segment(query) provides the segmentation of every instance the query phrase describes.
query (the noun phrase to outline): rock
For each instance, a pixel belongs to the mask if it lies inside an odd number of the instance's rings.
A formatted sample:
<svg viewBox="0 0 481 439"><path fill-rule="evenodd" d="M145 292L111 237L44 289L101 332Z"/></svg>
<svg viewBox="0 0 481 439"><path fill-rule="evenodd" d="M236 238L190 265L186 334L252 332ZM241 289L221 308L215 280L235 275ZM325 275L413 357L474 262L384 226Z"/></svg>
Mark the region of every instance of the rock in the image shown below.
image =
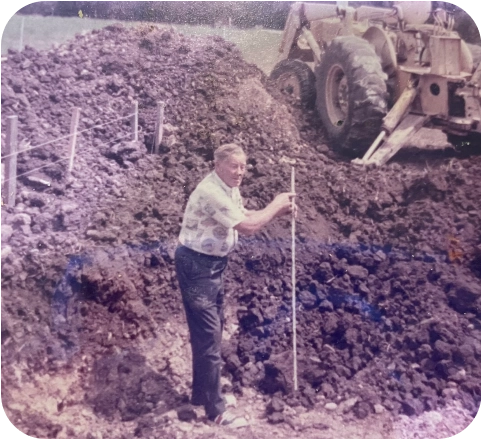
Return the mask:
<svg viewBox="0 0 481 439"><path fill-rule="evenodd" d="M75 76L75 73L72 68L68 67L64 67L66 68L62 68L58 73L61 78L70 78Z"/></svg>
<svg viewBox="0 0 481 439"><path fill-rule="evenodd" d="M29 186L31 186L36 190L44 190L50 187L51 185L51 181L43 178L31 175L30 175L25 178L26 182Z"/></svg>
<svg viewBox="0 0 481 439"><path fill-rule="evenodd" d="M11 247L7 245L1 249L1 259L2 261L8 257L12 252L12 248ZM5 226L2 226L2 230L3 228ZM3 239L2 240L3 242Z"/></svg>
<svg viewBox="0 0 481 439"><path fill-rule="evenodd" d="M237 407L237 400L235 396L231 394L226 394L225 396L224 394L225 402L227 407Z"/></svg>
<svg viewBox="0 0 481 439"><path fill-rule="evenodd" d="M235 353L230 353L226 359L226 362L225 366L227 371L231 372L231 373L236 371L240 368L242 364L237 354Z"/></svg>
<svg viewBox="0 0 481 439"><path fill-rule="evenodd" d="M448 398L452 398L458 394L458 390L455 388L446 388L442 390L442 393L443 397Z"/></svg>
<svg viewBox="0 0 481 439"><path fill-rule="evenodd" d="M407 400L401 402L401 407L404 413L409 416L418 415L422 413L424 409L422 401L421 401L417 399L405 399Z"/></svg>
<svg viewBox="0 0 481 439"><path fill-rule="evenodd" d="M103 241L112 242L116 240L116 236L109 232L105 231L103 232L92 229L86 232L86 236L96 241Z"/></svg>
<svg viewBox="0 0 481 439"><path fill-rule="evenodd" d="M178 425L177 428L182 431L186 433L190 433L193 429L195 427L191 424L188 424L185 423Z"/></svg>
<svg viewBox="0 0 481 439"><path fill-rule="evenodd" d="M229 426L230 428L237 429L248 426L248 422L246 418L242 417L237 417Z"/></svg>
<svg viewBox="0 0 481 439"><path fill-rule="evenodd" d="M333 277L333 273L331 265L329 262L322 262L319 266L314 275L315 279L322 283L327 281L331 279Z"/></svg>
<svg viewBox="0 0 481 439"><path fill-rule="evenodd" d="M193 408L189 405L184 405L177 409L177 416L180 421L187 422L195 421L197 419L197 415Z"/></svg>
<svg viewBox="0 0 481 439"><path fill-rule="evenodd" d="M273 322L277 315L277 307L275 306L269 306L265 308L262 311L264 319L265 322L268 323Z"/></svg>
<svg viewBox="0 0 481 439"><path fill-rule="evenodd" d="M329 312L334 310L334 307L332 303L328 300L322 300L319 305L319 309L321 312L325 312L325 311Z"/></svg>
<svg viewBox="0 0 481 439"><path fill-rule="evenodd" d="M79 206L78 205L77 203L66 201L61 204L59 209L62 213L66 214L71 213L77 210Z"/></svg>
<svg viewBox="0 0 481 439"><path fill-rule="evenodd" d="M279 412L273 412L267 416L268 422L272 424L276 424L284 422L284 417L283 413Z"/></svg>
<svg viewBox="0 0 481 439"><path fill-rule="evenodd" d="M182 376L186 371L187 367L185 359L179 356L174 356L170 358L169 358L167 362L169 367L172 374L178 376Z"/></svg>
<svg viewBox="0 0 481 439"><path fill-rule="evenodd" d="M325 409L329 411L333 411L337 409L338 405L336 403L332 402L328 403L324 406Z"/></svg>
<svg viewBox="0 0 481 439"><path fill-rule="evenodd" d="M11 218L10 223L13 227L14 228L20 228L21 226L28 225L28 227L31 223L31 218L28 214L24 213L20 213L15 215ZM2 228L3 230L3 225Z"/></svg>
<svg viewBox="0 0 481 439"><path fill-rule="evenodd" d="M264 320L261 312L259 308L254 308L250 309L238 309L237 316L239 320L240 325L246 330L248 330L258 326L262 324L263 320Z"/></svg>
<svg viewBox="0 0 481 439"><path fill-rule="evenodd" d="M373 412L373 410L372 405L365 401L360 401L355 404L353 408L353 412L358 419L363 419Z"/></svg>
<svg viewBox="0 0 481 439"><path fill-rule="evenodd" d="M460 382L464 381L466 378L466 373L465 369L461 369L449 378L453 380L453 381Z"/></svg>
<svg viewBox="0 0 481 439"><path fill-rule="evenodd" d="M350 411L358 401L358 399L357 397L353 397L342 402L341 403L339 406L341 412L346 413Z"/></svg>
<svg viewBox="0 0 481 439"><path fill-rule="evenodd" d="M368 278L369 273L367 269L361 266L355 265L351 266L347 266L347 273L350 277L350 278L358 280L364 280Z"/></svg>
<svg viewBox="0 0 481 439"><path fill-rule="evenodd" d="M327 399L331 399L336 393L332 385L324 382L324 383L321 384L321 390L324 395Z"/></svg>
<svg viewBox="0 0 481 439"><path fill-rule="evenodd" d="M11 225L6 224L2 224L1 229L1 239L2 243L6 243L9 240L13 233L13 229Z"/></svg>
<svg viewBox="0 0 481 439"><path fill-rule="evenodd" d="M266 407L266 411L268 414L276 412L281 412L283 411L285 407L285 403L283 402L281 398L274 396L271 400Z"/></svg>
<svg viewBox="0 0 481 439"><path fill-rule="evenodd" d="M298 298L299 300L306 309L311 309L315 307L317 303L317 296L308 291L304 290L299 293Z"/></svg>
<svg viewBox="0 0 481 439"><path fill-rule="evenodd" d="M377 414L381 414L385 412L385 409L383 405L379 404L375 404L374 407L374 412Z"/></svg>
<svg viewBox="0 0 481 439"><path fill-rule="evenodd" d="M475 310L475 304L477 300L481 298L481 286L477 284L473 283L468 283L461 281L459 281L454 284L450 286L448 295L449 303L455 310L461 313L469 312Z"/></svg>
<svg viewBox="0 0 481 439"><path fill-rule="evenodd" d="M434 343L433 358L434 361L447 360L451 358L451 354L452 346L449 344L441 340L438 340Z"/></svg>

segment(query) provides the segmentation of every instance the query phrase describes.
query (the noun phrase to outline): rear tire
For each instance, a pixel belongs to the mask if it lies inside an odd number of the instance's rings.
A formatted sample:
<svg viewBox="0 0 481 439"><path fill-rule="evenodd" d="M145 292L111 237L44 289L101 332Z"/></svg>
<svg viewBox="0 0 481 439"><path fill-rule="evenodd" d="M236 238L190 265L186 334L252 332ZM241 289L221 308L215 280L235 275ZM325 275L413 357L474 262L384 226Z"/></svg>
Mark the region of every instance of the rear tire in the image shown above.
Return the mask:
<svg viewBox="0 0 481 439"><path fill-rule="evenodd" d="M291 95L300 100L301 104L308 108L313 108L315 104L315 76L313 72L306 63L299 60L294 59L292 60L285 60L281 61L275 66L270 75L270 78L276 81L280 90Z"/></svg>
<svg viewBox="0 0 481 439"><path fill-rule="evenodd" d="M316 69L317 109L328 136L330 145L338 151L354 156L359 156L364 153L380 132L382 121L388 110L387 76L383 71L380 60L374 49L367 41L357 37L348 36L334 38L322 58L321 62Z"/></svg>

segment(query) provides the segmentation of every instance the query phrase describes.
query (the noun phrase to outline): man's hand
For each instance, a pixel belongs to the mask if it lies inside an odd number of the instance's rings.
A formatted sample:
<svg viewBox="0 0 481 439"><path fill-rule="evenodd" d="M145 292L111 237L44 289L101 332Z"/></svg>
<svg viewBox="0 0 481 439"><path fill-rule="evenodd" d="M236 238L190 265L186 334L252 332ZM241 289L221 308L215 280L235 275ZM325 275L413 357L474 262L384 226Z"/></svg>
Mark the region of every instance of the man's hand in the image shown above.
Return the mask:
<svg viewBox="0 0 481 439"><path fill-rule="evenodd" d="M248 211L246 214L246 219L233 228L240 233L246 235L251 235L255 233L271 221L278 216L289 214L297 215L297 207L294 201L295 193L287 192L289 193L282 193L276 196L272 202L265 208L259 211Z"/></svg>
<svg viewBox="0 0 481 439"><path fill-rule="evenodd" d="M272 202L272 206L276 209L276 216L279 216L294 213L297 217L297 206L294 201L296 194L291 192L282 193L277 195Z"/></svg>

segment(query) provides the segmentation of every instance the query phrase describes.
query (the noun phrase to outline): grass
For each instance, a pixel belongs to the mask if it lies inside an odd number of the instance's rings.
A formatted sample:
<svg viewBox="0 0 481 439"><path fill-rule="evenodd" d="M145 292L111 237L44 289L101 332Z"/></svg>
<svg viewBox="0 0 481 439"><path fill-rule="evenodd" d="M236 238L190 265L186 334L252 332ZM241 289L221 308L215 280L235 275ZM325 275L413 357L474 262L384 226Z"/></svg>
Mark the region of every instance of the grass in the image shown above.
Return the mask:
<svg viewBox="0 0 481 439"><path fill-rule="evenodd" d="M39 50L48 50L55 44L62 44L73 38L76 34L88 32L94 29L100 29L110 24L120 22L116 20L109 20L74 17L61 17L30 15L14 15L7 24L2 37L1 46L2 56L6 56L9 48L19 49L22 41L24 46L28 45ZM244 30L233 28L214 28L206 26L175 25L179 32L189 35L201 36L218 35L236 44L243 54L245 60L256 65L268 75L276 63L282 32L257 28ZM127 26L138 26L141 22L121 22ZM22 21L23 22L23 41L21 36ZM158 23L159 25L170 26L170 24Z"/></svg>

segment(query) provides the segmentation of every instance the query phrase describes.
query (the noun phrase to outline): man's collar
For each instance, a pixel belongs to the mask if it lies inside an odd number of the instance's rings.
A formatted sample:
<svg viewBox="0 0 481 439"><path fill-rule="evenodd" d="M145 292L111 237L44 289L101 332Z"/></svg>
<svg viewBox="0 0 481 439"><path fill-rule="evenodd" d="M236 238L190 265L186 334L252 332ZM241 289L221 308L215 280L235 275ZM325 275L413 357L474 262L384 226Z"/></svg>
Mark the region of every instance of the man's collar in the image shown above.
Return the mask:
<svg viewBox="0 0 481 439"><path fill-rule="evenodd" d="M233 188L229 187L218 175L215 170L212 173L214 181L222 187L227 194L232 195L232 192Z"/></svg>

